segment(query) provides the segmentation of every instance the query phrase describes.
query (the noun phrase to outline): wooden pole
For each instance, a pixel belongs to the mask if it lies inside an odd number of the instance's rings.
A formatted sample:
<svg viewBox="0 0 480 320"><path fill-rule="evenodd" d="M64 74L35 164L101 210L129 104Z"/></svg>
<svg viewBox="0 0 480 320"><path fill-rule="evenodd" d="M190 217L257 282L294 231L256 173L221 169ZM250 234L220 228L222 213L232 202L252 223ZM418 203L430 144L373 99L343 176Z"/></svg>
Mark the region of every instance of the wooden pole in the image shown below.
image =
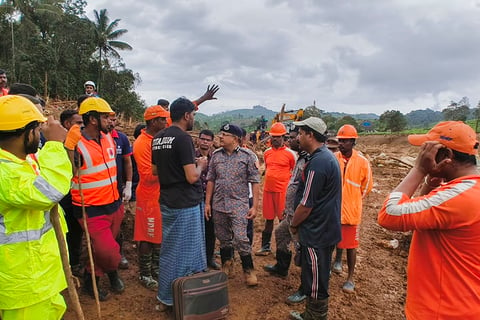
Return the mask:
<svg viewBox="0 0 480 320"><path fill-rule="evenodd" d="M71 302L76 315L77 319L84 320L84 315L79 300L78 295L74 281L74 278L71 271L65 237L62 228L59 217L58 208L58 203L50 210L50 219L54 229L59 246L62 263L64 272L67 280L68 286L68 291Z"/></svg>
<svg viewBox="0 0 480 320"><path fill-rule="evenodd" d="M87 217L84 200L84 198L81 181L80 169L78 167L77 173L78 177L79 191L81 199L83 225L86 237L89 260L90 265L91 269L91 278L94 295L96 303L98 319L102 320L101 310L98 292L95 274L95 269L92 250L91 243L90 235L88 230Z"/></svg>

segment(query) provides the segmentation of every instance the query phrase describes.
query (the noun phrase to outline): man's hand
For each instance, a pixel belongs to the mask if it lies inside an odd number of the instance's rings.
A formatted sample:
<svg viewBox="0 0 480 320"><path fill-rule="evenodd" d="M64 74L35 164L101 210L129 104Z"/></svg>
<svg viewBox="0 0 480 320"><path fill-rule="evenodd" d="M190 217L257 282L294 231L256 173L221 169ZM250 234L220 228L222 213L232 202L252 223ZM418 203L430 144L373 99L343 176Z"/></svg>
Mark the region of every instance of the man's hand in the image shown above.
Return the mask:
<svg viewBox="0 0 480 320"><path fill-rule="evenodd" d="M206 203L205 206L205 210L204 215L206 220L209 221L211 217L211 205Z"/></svg>
<svg viewBox="0 0 480 320"><path fill-rule="evenodd" d="M249 220L251 220L255 218L256 216L256 211L254 207L250 208L247 214L246 218Z"/></svg>
<svg viewBox="0 0 480 320"><path fill-rule="evenodd" d="M202 172L207 166L208 162L208 158L205 156L201 156L203 157L196 158L196 163L197 167L201 167Z"/></svg>
<svg viewBox="0 0 480 320"><path fill-rule="evenodd" d="M62 126L61 125L59 121L55 120L53 116L49 116L46 122L42 124L41 128L44 136L47 141L54 141L63 142L65 139L67 135L67 130Z"/></svg>
<svg viewBox="0 0 480 320"><path fill-rule="evenodd" d="M436 159L438 153L446 153L439 150L445 148L445 151L449 150L443 145L437 142L433 141L428 141L423 143L420 149L420 151L416 159L415 165L414 167L426 175L438 171L438 167L442 162L446 158L442 157L440 159Z"/></svg>
<svg viewBox="0 0 480 320"><path fill-rule="evenodd" d="M219 90L219 86L214 84L212 86L208 85L207 88L206 92L204 93L200 99L201 99L204 101L217 99L218 98L214 97L215 93Z"/></svg>
<svg viewBox="0 0 480 320"><path fill-rule="evenodd" d="M123 201L126 202L130 201L130 200L132 196L132 181L126 181L126 183L125 187L123 191Z"/></svg>
<svg viewBox="0 0 480 320"><path fill-rule="evenodd" d="M69 150L74 150L76 147L81 138L81 130L79 125L75 123L70 129L66 135L64 146Z"/></svg>

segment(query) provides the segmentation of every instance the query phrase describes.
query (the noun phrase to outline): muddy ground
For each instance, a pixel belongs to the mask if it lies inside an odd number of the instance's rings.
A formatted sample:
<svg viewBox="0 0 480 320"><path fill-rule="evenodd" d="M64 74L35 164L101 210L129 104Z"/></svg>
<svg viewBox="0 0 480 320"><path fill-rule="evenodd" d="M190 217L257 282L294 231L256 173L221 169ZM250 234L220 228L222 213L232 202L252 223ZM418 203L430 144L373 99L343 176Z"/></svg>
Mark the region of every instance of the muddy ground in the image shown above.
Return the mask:
<svg viewBox="0 0 480 320"><path fill-rule="evenodd" d="M404 319L403 307L405 300L407 251L409 242L409 234L388 231L379 226L376 222L377 213L387 195L408 172L408 165L416 154L417 149L408 145L406 136L371 136L360 137L356 147L370 158L374 175L374 188L365 201L360 236L361 244L358 250L355 277L356 290L354 294L345 294L341 288L346 276L346 267L345 256L343 274L331 274L330 288L329 319ZM235 320L288 319L290 310L303 310L304 305L289 306L284 303L286 297L297 289L299 285L300 269L292 264L291 271L288 277L284 279L271 276L263 270L263 266L274 262L274 255L264 257L253 257L259 282L256 288L248 288L244 285L240 263L238 258L235 266L237 274L234 279L229 280L230 312L228 319ZM141 286L137 280L136 248L132 240L125 242L126 255L130 263L130 269L119 271L126 285L126 291L120 295L111 294L109 300L101 303L102 319L135 319L139 320L170 319L168 315L155 311L156 293ZM98 319L95 302L79 290L81 303L86 319ZM255 233L254 250L259 249L263 220L260 212L255 221ZM134 217L132 213L126 213L126 234L131 240ZM65 320L77 319L70 308L65 315ZM390 246L390 240L398 239L399 247L395 249ZM107 287L107 279L102 279L102 285Z"/></svg>

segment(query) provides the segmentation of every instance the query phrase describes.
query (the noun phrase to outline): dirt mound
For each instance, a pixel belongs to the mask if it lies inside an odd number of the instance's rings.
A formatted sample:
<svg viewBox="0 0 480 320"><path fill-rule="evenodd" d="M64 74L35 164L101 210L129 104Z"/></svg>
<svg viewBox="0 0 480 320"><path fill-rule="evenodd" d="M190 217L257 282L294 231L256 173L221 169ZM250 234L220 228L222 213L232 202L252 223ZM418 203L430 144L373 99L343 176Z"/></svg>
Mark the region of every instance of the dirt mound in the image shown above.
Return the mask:
<svg viewBox="0 0 480 320"><path fill-rule="evenodd" d="M346 261L341 275L332 274L330 284L330 298L329 319L403 319L403 306L405 301L406 277L406 260L410 237L408 233L391 232L380 227L376 222L377 213L387 195L408 172L409 166L395 159L413 158L419 149L409 145L405 136L376 136L363 136L358 139L357 147L371 160L374 177L374 188L365 201L361 229L361 244L357 254L357 264L355 276L356 292L352 294L343 293L341 288L346 278ZM284 303L286 297L298 289L300 282L300 269L292 264L289 276L284 279L273 277L263 270L263 266L274 262L274 256L253 257L259 281L258 287L248 288L244 285L240 262L237 258L235 268L237 276L229 281L229 288L231 312L228 318L233 320L254 319L286 319L290 310L301 310L305 307L301 305L291 307ZM139 320L170 319L167 315L155 311L156 293L141 286L137 279L136 244L131 240L134 218L132 209L126 213L126 231L128 239L125 244L126 255L130 263L130 269L119 271L126 284L126 291L120 295L112 295L108 301L101 303L103 319L135 319ZM80 294L81 303L87 319L96 319L96 310L94 302L88 295ZM254 251L259 249L263 220L259 212L255 222L255 232ZM65 316L66 320L76 319L74 314L70 309ZM108 287L107 280L102 279L102 285Z"/></svg>

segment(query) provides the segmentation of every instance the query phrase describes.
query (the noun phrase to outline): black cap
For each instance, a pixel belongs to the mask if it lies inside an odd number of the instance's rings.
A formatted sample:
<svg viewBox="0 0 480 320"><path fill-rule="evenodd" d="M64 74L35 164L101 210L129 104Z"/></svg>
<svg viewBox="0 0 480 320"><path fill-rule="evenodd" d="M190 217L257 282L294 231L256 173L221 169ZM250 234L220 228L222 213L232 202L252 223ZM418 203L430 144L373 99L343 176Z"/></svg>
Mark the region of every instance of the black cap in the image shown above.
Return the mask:
<svg viewBox="0 0 480 320"><path fill-rule="evenodd" d="M221 127L220 131L229 133L234 135L240 138L242 138L242 129L239 127L235 125L231 124L226 124Z"/></svg>

